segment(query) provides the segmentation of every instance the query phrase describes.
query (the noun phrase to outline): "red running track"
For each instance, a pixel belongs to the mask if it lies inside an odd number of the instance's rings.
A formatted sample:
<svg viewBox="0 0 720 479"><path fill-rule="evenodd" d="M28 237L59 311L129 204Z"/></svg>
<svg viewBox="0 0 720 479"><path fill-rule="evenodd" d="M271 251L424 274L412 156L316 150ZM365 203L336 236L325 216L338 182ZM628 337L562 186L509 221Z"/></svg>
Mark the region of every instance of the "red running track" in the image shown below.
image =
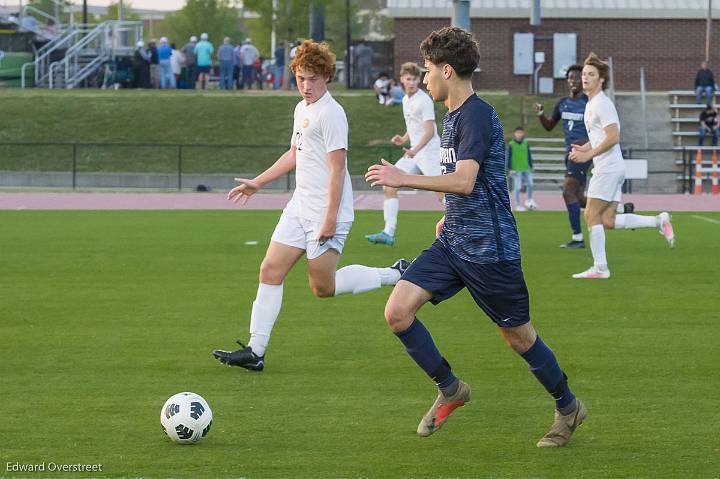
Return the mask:
<svg viewBox="0 0 720 479"><path fill-rule="evenodd" d="M290 198L291 193L264 193L253 196L244 208L227 201L225 194L215 193L142 193L68 192L0 192L0 210L185 210L208 209L218 210L225 209L264 209L281 210ZM711 211L720 212L720 196L671 194L660 195L640 194L628 194L623 196L623 202L634 202L637 211ZM400 194L401 208L405 210L442 210L441 206L434 194L425 192L409 192ZM565 206L560 192L537 192L534 198L541 211L565 211ZM383 196L379 193L355 193L354 205L357 210L382 210Z"/></svg>

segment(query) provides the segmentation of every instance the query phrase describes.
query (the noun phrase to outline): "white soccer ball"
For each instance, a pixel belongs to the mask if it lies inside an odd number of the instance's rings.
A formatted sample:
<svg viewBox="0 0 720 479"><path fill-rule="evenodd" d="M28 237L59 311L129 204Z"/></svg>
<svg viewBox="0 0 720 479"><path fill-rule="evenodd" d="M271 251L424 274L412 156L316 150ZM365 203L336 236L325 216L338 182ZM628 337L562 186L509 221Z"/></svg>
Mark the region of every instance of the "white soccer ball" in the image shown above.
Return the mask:
<svg viewBox="0 0 720 479"><path fill-rule="evenodd" d="M191 444L199 441L208 434L212 424L212 412L207 402L200 395L190 392L181 392L170 397L163 406L160 413L160 420L164 433L173 441L180 444Z"/></svg>

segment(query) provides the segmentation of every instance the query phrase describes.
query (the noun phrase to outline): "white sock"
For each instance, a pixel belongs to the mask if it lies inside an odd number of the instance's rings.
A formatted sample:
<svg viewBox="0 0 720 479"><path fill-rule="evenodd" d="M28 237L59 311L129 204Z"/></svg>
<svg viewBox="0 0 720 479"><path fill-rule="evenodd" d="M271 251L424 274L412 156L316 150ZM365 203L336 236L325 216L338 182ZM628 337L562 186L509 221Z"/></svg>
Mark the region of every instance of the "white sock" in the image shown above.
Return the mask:
<svg viewBox="0 0 720 479"><path fill-rule="evenodd" d="M616 216L615 225L615 229L625 229L648 228L654 228L658 227L659 223L658 217L652 216L647 216L632 214L622 214Z"/></svg>
<svg viewBox="0 0 720 479"><path fill-rule="evenodd" d="M399 209L399 202L398 198L390 198L384 200L383 207L385 225L384 232L391 236L394 236L396 230L398 213Z"/></svg>
<svg viewBox="0 0 720 479"><path fill-rule="evenodd" d="M583 241L583 234L581 233L577 234L572 234L572 240L575 241Z"/></svg>
<svg viewBox="0 0 720 479"><path fill-rule="evenodd" d="M624 213L624 204L622 203L618 203L616 207L616 212L617 214L621 214Z"/></svg>
<svg viewBox="0 0 720 479"><path fill-rule="evenodd" d="M283 285L272 285L260 283L258 288L257 295L252 308L250 327L250 339L248 345L256 355L263 356L266 348L269 341L272 329L281 309L283 289Z"/></svg>
<svg viewBox="0 0 720 479"><path fill-rule="evenodd" d="M348 293L357 294L374 290L379 288L384 285L394 285L400 278L400 274L396 269L390 268L376 268L359 265L350 265L337 270L335 278L335 296Z"/></svg>
<svg viewBox="0 0 720 479"><path fill-rule="evenodd" d="M594 261L595 268L601 271L605 271L607 268L607 262L605 250L605 237L604 226L602 224L591 226L589 233L591 249Z"/></svg>

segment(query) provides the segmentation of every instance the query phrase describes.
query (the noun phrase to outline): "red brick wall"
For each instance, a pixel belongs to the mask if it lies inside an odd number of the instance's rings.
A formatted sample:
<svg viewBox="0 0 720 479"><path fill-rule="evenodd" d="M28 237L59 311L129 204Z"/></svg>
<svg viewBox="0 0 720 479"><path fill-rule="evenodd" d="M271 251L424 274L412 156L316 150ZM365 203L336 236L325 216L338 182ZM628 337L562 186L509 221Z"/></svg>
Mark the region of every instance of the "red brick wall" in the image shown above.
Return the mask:
<svg viewBox="0 0 720 479"><path fill-rule="evenodd" d="M541 27L531 27L527 19L472 19L473 32L480 45L482 71L478 76L476 87L484 89L502 89L517 93L528 93L530 86L530 76L513 76L513 33L535 33L535 51L545 51L546 62L540 72L539 76L552 76L552 33L578 33L578 59L580 63L591 50L605 58L613 56L615 85L617 90L639 90L640 66L645 68L646 88L650 90L692 89L695 75L704 56L705 40L705 20L563 19L543 19ZM404 61L420 61L419 44L430 31L449 25L449 19L435 18L397 18L395 24L394 61L397 70ZM711 54L711 67L715 69L719 81L720 48L716 48ZM720 46L720 20L713 23L714 46ZM565 93L564 80L555 80L555 94ZM538 36L549 37L541 41Z"/></svg>

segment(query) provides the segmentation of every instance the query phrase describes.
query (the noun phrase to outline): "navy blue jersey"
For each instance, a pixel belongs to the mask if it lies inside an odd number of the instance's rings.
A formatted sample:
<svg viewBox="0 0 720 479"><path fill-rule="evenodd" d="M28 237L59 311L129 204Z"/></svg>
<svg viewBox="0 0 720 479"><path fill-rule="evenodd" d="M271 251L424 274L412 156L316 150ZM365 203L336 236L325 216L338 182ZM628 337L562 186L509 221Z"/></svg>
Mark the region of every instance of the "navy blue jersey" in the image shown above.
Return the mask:
<svg viewBox="0 0 720 479"><path fill-rule="evenodd" d="M589 137L584 122L584 112L589 98L583 94L576 101L569 97L564 97L559 100L556 105L551 118L556 122L562 120L566 151L569 152L572 144L581 141L584 143Z"/></svg>
<svg viewBox="0 0 720 479"><path fill-rule="evenodd" d="M483 264L520 259L519 235L510 205L505 167L505 142L501 124L494 108L473 94L458 109L447 113L443 121L441 144L441 160L443 174L454 173L457 161L478 161L479 169L473 190L470 195L446 193L445 223L439 239L451 253L466 261Z"/></svg>

